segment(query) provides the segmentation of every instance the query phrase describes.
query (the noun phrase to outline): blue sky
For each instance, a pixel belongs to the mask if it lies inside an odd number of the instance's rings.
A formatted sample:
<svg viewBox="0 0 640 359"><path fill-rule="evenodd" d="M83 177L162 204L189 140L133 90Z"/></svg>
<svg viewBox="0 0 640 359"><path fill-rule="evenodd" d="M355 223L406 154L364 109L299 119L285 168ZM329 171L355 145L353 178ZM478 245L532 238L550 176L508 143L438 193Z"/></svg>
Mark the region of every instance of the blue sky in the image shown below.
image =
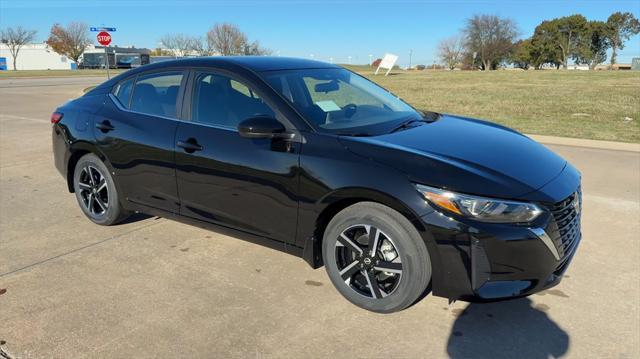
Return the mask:
<svg viewBox="0 0 640 359"><path fill-rule="evenodd" d="M63 24L73 21L81 21L93 26L103 25L117 27L117 32L112 34L114 43L121 46L156 47L159 39L164 33L177 32L202 36L215 22L233 22L254 39L283 56L310 57L326 61L332 56L334 62L347 63L350 55L353 63L367 63L371 54L377 58L388 52L400 55L400 65L408 65L409 51L413 50L412 63L432 64L436 57L437 41L455 34L463 27L466 19L475 14L494 14L514 19L519 26L523 37L528 37L542 20L579 13L592 20L605 20L614 11L629 11L640 19L640 0L585 1L471 1L455 0L451 1L405 0L392 1L284 0L262 1L251 0L221 1L188 0L182 1L152 0L74 0L0 0L0 27L21 25L38 31L37 37L39 41L45 40L52 24L58 22ZM619 62L629 63L632 57L640 57L640 36L634 36L619 56Z"/></svg>

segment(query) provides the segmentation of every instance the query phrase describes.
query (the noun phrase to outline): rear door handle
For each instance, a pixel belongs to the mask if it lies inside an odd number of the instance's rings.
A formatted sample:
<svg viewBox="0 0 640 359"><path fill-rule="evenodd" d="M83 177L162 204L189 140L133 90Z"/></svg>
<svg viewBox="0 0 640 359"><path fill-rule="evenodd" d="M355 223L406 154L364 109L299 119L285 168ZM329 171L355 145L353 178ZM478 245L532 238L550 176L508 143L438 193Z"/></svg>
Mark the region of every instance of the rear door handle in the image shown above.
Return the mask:
<svg viewBox="0 0 640 359"><path fill-rule="evenodd" d="M103 132L106 132L111 131L115 129L116 128L112 126L109 121L105 120L106 121L101 121L103 122L96 123L95 127Z"/></svg>
<svg viewBox="0 0 640 359"><path fill-rule="evenodd" d="M203 146L198 144L196 139L192 138L187 139L189 140L183 141L179 141L177 142L177 146L183 148L185 152L190 153L203 150Z"/></svg>

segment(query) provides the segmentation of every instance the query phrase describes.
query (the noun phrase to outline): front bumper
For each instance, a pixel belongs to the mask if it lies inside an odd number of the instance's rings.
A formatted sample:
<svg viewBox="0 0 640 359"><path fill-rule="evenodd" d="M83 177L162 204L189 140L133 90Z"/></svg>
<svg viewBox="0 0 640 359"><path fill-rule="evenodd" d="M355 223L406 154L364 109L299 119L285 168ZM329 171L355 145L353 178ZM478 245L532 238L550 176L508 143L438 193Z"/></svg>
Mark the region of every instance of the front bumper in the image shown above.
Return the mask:
<svg viewBox="0 0 640 359"><path fill-rule="evenodd" d="M434 211L421 217L425 230L425 241L436 244L429 249L435 249L434 272L432 279L433 294L454 300L479 301L494 301L530 295L558 284L574 256L581 239L579 209L575 215L571 233L563 231L565 237L572 236L570 242L563 242L559 228L563 219L550 210L538 218L529 226L481 223L452 218L438 211ZM552 240L551 244L541 238L540 233L547 233Z"/></svg>

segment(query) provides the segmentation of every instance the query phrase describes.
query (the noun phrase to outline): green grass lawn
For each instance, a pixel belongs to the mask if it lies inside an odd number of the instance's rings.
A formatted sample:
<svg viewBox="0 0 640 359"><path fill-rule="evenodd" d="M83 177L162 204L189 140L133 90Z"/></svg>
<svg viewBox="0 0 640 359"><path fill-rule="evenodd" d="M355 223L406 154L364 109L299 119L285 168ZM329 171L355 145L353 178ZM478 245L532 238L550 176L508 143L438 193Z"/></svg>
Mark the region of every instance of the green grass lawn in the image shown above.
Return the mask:
<svg viewBox="0 0 640 359"><path fill-rule="evenodd" d="M396 70L388 78L381 75L373 76L373 71L365 67L355 67L354 70L378 83L419 109L479 118L503 124L525 133L569 137L628 142L640 142L640 71L499 71L486 72L464 71L408 71Z"/></svg>

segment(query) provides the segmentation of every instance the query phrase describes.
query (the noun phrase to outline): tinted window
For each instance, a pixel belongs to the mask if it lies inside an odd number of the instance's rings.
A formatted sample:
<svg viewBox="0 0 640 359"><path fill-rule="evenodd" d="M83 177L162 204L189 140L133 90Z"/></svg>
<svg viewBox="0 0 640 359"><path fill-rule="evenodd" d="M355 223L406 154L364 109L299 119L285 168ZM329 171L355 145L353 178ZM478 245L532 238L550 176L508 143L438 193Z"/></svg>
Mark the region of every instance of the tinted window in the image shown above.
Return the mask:
<svg viewBox="0 0 640 359"><path fill-rule="evenodd" d="M172 72L168 73L156 73L138 77L134 87L133 94L131 100L131 110L143 113L174 118L176 117L176 106L178 94L183 75L181 72Z"/></svg>
<svg viewBox="0 0 640 359"><path fill-rule="evenodd" d="M192 107L192 120L197 122L236 128L241 121L256 115L264 115L275 117L274 113L262 100L255 92L245 85L222 75L201 73L197 76L194 89Z"/></svg>
<svg viewBox="0 0 640 359"><path fill-rule="evenodd" d="M124 107L129 108L129 102L134 79L133 78L128 80L121 82L117 85L115 89L114 94L119 101Z"/></svg>

